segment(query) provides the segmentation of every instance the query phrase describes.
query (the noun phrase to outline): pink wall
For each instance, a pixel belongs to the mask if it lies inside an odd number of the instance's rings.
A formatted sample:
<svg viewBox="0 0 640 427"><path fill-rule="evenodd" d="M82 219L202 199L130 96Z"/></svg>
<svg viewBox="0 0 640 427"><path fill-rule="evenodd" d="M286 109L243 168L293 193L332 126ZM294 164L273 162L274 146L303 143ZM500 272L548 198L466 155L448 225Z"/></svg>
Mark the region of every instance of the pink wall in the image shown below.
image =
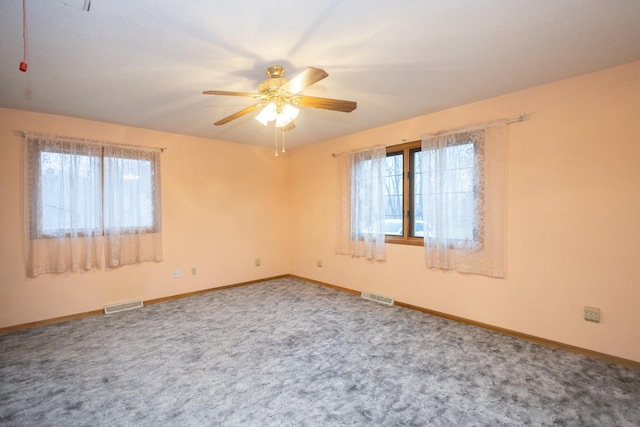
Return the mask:
<svg viewBox="0 0 640 427"><path fill-rule="evenodd" d="M274 158L272 149L165 133L57 116L0 109L0 328L100 309L106 304L138 299L147 300L289 273L289 157ZM22 176L23 142L18 130L26 130L148 146L167 147L162 156L163 234L164 261L90 272L69 273L57 276L45 275L30 279L25 277L22 235ZM182 279L173 279L173 269L182 269ZM254 258L261 258L261 267L254 266ZM191 267L196 267L196 275L191 274Z"/></svg>
<svg viewBox="0 0 640 427"><path fill-rule="evenodd" d="M467 105L298 149L292 153L291 210L291 274L359 290L369 290L392 296L400 301L540 337L640 362L640 61L628 65ZM380 263L334 254L336 181L336 160L330 155L356 148L416 139L427 133L499 118L511 118L525 112L530 114L529 121L509 125L507 255L507 278L503 279L428 270L423 263L423 247L388 245L388 261ZM603 320L598 324L583 321L584 305L600 307ZM317 259L323 259L323 268L316 266Z"/></svg>

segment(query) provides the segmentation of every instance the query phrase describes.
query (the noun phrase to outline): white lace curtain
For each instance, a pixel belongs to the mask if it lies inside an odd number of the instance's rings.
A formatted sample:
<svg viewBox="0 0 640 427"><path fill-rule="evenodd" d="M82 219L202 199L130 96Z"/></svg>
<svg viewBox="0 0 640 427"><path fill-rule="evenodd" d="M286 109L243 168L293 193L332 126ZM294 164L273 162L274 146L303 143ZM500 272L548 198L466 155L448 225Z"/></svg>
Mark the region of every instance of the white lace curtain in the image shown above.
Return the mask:
<svg viewBox="0 0 640 427"><path fill-rule="evenodd" d="M39 135L27 136L25 163L25 224L27 276L36 276L42 273L60 273L70 270L87 270L99 267L102 236L101 193L101 146L85 144L75 140L65 140Z"/></svg>
<svg viewBox="0 0 640 427"><path fill-rule="evenodd" d="M421 171L423 218L425 231L424 242L426 263L428 267L447 269L496 277L504 277L505 160L506 138L506 121L471 127L422 139L422 164Z"/></svg>
<svg viewBox="0 0 640 427"><path fill-rule="evenodd" d="M338 157L338 183L336 253L378 260L386 260L384 225L385 218L384 205L384 185L386 154L385 146L366 150L343 154Z"/></svg>
<svg viewBox="0 0 640 427"><path fill-rule="evenodd" d="M160 185L160 152L120 146L104 146L104 213L105 247L107 266L112 267L149 261L162 261Z"/></svg>
<svg viewBox="0 0 640 427"><path fill-rule="evenodd" d="M100 267L103 247L103 233L106 243L107 266L113 266L162 259L159 151L132 148L104 146L93 142L40 134L27 134L25 156L25 203L26 273L30 278L44 273L61 273L66 271L89 270Z"/></svg>

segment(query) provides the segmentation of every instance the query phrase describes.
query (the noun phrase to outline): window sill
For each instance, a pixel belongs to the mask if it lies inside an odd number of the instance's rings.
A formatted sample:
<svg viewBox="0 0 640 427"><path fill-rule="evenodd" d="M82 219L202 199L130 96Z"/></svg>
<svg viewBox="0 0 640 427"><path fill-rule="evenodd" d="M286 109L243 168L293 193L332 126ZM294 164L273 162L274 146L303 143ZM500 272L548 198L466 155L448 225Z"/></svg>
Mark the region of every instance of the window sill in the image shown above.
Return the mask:
<svg viewBox="0 0 640 427"><path fill-rule="evenodd" d="M385 236L385 242L389 244L400 244L416 246L424 246L424 239L420 238L411 237L407 238L400 236Z"/></svg>

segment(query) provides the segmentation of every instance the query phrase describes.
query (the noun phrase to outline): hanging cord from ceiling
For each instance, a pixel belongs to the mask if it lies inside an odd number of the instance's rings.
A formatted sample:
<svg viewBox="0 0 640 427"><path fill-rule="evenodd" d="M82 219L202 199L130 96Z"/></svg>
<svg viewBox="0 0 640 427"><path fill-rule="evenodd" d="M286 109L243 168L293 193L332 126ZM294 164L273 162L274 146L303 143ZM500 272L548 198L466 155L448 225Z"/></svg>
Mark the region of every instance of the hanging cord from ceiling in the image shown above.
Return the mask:
<svg viewBox="0 0 640 427"><path fill-rule="evenodd" d="M22 0L22 10L23 46L23 58L19 65L19 70L23 72L27 72L28 66L26 56L27 58L27 29L26 6L26 0ZM83 4L82 9L84 11L89 12L91 4L91 0L83 0ZM65 6L69 6L71 5L63 1L59 2Z"/></svg>
<svg viewBox="0 0 640 427"><path fill-rule="evenodd" d="M26 61L27 51L27 31L26 8L26 0L22 0L22 13L23 17L22 21L23 27L23 59L20 63L19 68L21 72L26 72L28 66Z"/></svg>

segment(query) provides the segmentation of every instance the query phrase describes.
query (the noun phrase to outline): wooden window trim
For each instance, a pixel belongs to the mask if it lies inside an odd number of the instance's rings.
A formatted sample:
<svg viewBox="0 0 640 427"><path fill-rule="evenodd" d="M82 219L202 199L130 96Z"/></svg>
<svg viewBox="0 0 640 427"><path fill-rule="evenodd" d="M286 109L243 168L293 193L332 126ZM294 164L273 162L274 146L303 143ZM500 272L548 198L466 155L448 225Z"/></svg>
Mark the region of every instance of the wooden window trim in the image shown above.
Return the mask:
<svg viewBox="0 0 640 427"><path fill-rule="evenodd" d="M421 150L421 141L419 140L387 147L386 152L387 156L394 154L403 153L403 236L396 236L386 235L385 238L386 243L395 244L400 244L418 246L424 246L424 239L420 237L411 237L410 234L412 220L414 209L411 196L414 180L411 168L412 164L412 158L411 154L416 150Z"/></svg>

